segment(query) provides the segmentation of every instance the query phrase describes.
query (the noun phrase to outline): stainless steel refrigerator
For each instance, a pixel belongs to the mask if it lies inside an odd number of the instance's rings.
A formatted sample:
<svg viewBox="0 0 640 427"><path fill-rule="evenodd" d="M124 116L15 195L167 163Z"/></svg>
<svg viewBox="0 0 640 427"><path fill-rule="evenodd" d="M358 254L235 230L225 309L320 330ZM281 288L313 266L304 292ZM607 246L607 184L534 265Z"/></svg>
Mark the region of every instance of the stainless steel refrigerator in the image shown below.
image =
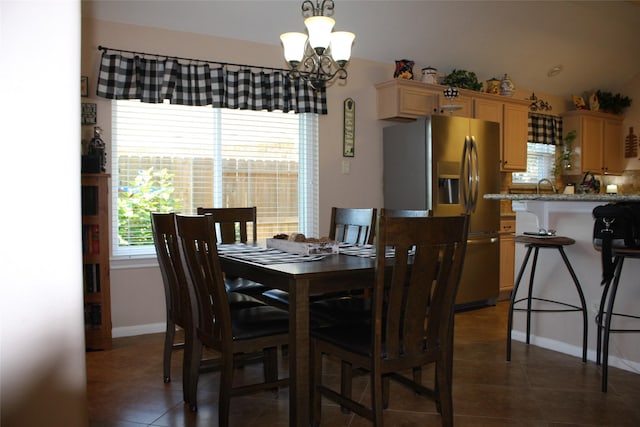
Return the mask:
<svg viewBox="0 0 640 427"><path fill-rule="evenodd" d="M500 189L500 173L499 169L500 131L499 124L475 119L439 115L420 118L413 122L384 127L383 153L384 157L383 186L384 190L384 207L390 209L431 209L434 216L447 216L470 213L470 227L462 278L456 302L459 306L494 304L499 294L499 235L500 207L498 201L484 200L483 195L487 193L498 193Z"/></svg>

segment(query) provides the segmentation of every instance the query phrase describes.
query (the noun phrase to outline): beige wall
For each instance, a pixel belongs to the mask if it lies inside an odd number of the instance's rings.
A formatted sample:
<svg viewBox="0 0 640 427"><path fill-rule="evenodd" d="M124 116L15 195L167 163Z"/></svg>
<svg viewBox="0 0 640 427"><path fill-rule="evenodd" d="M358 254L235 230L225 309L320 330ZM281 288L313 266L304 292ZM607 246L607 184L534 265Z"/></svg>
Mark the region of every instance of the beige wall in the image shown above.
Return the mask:
<svg viewBox="0 0 640 427"><path fill-rule="evenodd" d="M328 231L329 213L331 206L357 207L383 206L382 181L382 128L392 123L376 120L376 96L374 85L392 78L394 64L366 61L354 58L348 67L349 75L347 84L340 82L328 89L328 114L320 118L320 175L318 184L320 197L320 235ZM82 37L82 74L90 77L90 92L94 93L100 53L96 48L100 45L114 48L218 61L277 67L284 67L280 46L255 43L102 21L83 20ZM115 262L112 266L112 314L115 335L163 330L165 318L162 284L157 268L152 265L124 268ZM355 158L348 158L350 174L342 174L342 122L343 100L350 97L356 102ZM111 140L110 101L92 98L87 101L98 103L98 124L103 128L106 144ZM560 114L572 104L566 97L536 92L537 96L552 104L554 114ZM630 88L629 96L640 99L640 79L636 79L636 84ZM523 99L532 94L530 90L518 86L514 97ZM82 137L90 138L91 126L85 126Z"/></svg>

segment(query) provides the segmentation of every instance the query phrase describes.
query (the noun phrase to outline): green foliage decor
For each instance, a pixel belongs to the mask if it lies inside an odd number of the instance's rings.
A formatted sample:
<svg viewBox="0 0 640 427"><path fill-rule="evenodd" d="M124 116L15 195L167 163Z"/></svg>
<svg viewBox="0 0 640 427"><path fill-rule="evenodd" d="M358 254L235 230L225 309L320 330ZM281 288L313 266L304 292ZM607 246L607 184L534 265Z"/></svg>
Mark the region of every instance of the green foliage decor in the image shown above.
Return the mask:
<svg viewBox="0 0 640 427"><path fill-rule="evenodd" d="M576 130L572 130L567 133L563 140L563 144L559 147L562 151L556 156L556 160L554 166L553 173L556 178L560 176L562 172L571 169L572 165L572 157L573 143L577 136Z"/></svg>
<svg viewBox="0 0 640 427"><path fill-rule="evenodd" d="M620 95L620 93L614 94L610 92L602 91L598 90L596 94L598 101L600 110L606 112L616 114L622 114L625 108L627 108L631 105L632 101L629 97Z"/></svg>
<svg viewBox="0 0 640 427"><path fill-rule="evenodd" d="M482 83L479 82L475 73L464 70L452 69L454 70L443 79L442 85L454 87L463 89L467 89L475 91L482 91Z"/></svg>
<svg viewBox="0 0 640 427"><path fill-rule="evenodd" d="M173 197L174 190L173 181L174 175L169 173L166 168L156 170L152 167L148 169L139 171L138 175L128 186L121 189L118 194L118 222L119 226L118 233L120 246L136 246L153 244L153 239L150 212L171 212L180 209L180 202Z"/></svg>

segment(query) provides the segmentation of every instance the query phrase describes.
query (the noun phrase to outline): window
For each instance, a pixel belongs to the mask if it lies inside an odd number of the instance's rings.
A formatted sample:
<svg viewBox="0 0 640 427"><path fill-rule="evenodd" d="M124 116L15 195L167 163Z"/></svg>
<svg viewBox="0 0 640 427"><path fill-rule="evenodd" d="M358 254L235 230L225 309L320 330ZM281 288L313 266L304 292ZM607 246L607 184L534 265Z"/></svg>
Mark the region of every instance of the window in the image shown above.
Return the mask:
<svg viewBox="0 0 640 427"><path fill-rule="evenodd" d="M528 133L527 156L527 172L512 173L512 182L523 184L536 184L540 179L547 178L551 179L554 175L555 155L555 146L562 144L562 119L557 116L530 112L528 115Z"/></svg>
<svg viewBox="0 0 640 427"><path fill-rule="evenodd" d="M317 236L318 224L318 190L312 183L317 182L318 144L317 115L259 111L223 109L165 104L153 104L136 101L112 101L112 241L114 257L154 254L150 217L150 212L178 212L195 215L197 207L223 207L258 206L258 238L263 239L279 233L301 232Z"/></svg>
<svg viewBox="0 0 640 427"><path fill-rule="evenodd" d="M530 183L536 184L540 179L546 178L550 178L554 177L555 145L528 142L527 147L527 172L514 172L512 175L512 182L521 184Z"/></svg>

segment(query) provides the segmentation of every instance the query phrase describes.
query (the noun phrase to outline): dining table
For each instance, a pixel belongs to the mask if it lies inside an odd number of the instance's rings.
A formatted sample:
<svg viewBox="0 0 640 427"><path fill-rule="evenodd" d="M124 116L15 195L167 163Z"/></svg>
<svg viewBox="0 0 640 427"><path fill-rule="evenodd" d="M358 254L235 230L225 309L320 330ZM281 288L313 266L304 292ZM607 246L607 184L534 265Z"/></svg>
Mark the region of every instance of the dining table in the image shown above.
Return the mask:
<svg viewBox="0 0 640 427"><path fill-rule="evenodd" d="M288 346L290 391L289 396L289 426L310 426L310 320L309 296L371 287L374 279L374 266L373 247L365 248L368 250L348 254L348 248L339 253L311 256L305 258L284 255L281 259L250 253L250 244L245 252L232 250L219 249L221 268L226 275L240 277L261 283L267 287L287 291L289 295L289 335Z"/></svg>

